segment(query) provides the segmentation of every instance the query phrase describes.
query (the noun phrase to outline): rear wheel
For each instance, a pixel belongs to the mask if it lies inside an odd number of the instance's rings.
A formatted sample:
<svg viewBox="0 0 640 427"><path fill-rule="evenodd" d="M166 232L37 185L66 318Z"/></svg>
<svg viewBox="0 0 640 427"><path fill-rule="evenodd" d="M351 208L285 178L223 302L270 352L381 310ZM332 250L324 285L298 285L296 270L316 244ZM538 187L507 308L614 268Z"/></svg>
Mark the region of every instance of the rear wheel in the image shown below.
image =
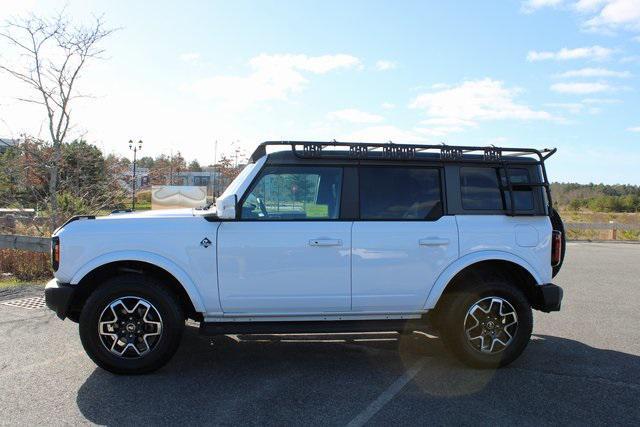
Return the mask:
<svg viewBox="0 0 640 427"><path fill-rule="evenodd" d="M445 295L439 315L439 323L440 333L445 344L459 360L470 366L481 368L493 368L507 365L517 358L523 351L529 342L533 324L531 307L524 293L511 282L501 277L486 280L474 275L468 278L450 294Z"/></svg>
<svg viewBox="0 0 640 427"><path fill-rule="evenodd" d="M81 312L79 326L81 340L86 352L97 365L108 371L119 374L140 374L154 371L168 362L175 352L179 344L184 326L185 318L180 306L175 297L155 279L139 275L125 275L115 277L109 280L92 293L85 303Z"/></svg>

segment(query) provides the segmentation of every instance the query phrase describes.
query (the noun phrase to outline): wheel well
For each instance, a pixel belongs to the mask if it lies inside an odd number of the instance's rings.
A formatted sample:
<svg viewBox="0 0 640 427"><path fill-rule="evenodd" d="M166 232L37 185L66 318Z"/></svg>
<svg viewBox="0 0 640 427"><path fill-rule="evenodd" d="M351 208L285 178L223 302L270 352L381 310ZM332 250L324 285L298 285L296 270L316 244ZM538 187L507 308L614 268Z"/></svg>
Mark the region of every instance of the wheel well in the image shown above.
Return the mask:
<svg viewBox="0 0 640 427"><path fill-rule="evenodd" d="M474 276L484 277L497 275L508 280L520 288L524 293L533 308L538 308L540 295L536 280L528 270L521 266L513 262L504 260L485 260L469 265L456 274L452 280L448 283L437 304L434 311L437 312L447 295L453 293L465 284L469 278L472 281Z"/></svg>
<svg viewBox="0 0 640 427"><path fill-rule="evenodd" d="M178 280L170 273L162 268L150 263L139 261L119 261L108 263L96 268L83 277L79 283L70 307L68 318L74 321L78 321L80 312L89 295L104 283L107 279L123 273L131 274L131 273L154 277L166 284L168 288L172 291L181 305L187 317L199 321L201 320L202 315L196 311L187 292Z"/></svg>

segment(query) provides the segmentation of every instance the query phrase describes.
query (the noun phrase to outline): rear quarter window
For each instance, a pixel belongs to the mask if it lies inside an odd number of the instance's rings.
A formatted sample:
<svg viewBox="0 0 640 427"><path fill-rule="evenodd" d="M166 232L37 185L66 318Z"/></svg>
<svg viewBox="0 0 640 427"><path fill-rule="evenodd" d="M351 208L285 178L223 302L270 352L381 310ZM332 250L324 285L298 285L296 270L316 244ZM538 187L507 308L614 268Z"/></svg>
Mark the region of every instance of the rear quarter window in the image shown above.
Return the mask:
<svg viewBox="0 0 640 427"><path fill-rule="evenodd" d="M462 208L466 210L498 210L511 209L511 193L506 189L508 185L504 170L492 167L460 167L460 181ZM534 209L534 198L530 180L529 171L524 168L509 168L509 176L513 191L513 196L515 203L515 209L519 211L530 211Z"/></svg>
<svg viewBox="0 0 640 427"><path fill-rule="evenodd" d="M513 191L513 196L515 203L515 209L521 211L529 211L534 209L534 198L532 188L529 184L531 183L528 169L522 168L509 168L509 176ZM511 199L510 194L507 190L505 193L505 201L507 209L511 209ZM502 170L500 171L502 186L507 187L507 181Z"/></svg>

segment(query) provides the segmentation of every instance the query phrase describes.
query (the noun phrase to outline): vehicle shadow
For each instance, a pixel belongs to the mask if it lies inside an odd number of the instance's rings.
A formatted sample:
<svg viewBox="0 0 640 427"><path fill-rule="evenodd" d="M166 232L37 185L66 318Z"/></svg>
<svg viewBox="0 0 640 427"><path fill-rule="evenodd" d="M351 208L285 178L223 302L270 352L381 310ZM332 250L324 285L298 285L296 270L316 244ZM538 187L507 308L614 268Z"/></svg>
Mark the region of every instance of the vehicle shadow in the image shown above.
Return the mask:
<svg viewBox="0 0 640 427"><path fill-rule="evenodd" d="M376 424L475 423L482 414L483 423L503 424L517 421L531 424L568 422L573 423L582 418L596 422L600 413L617 413L617 423L640 418L637 402L640 391L640 357L615 351L597 349L573 340L543 335L534 336L523 356L507 368L496 370L474 370L461 365L450 356L436 337L417 333L400 336L394 333L365 334L228 336L211 338L198 335L196 327L187 327L180 350L168 365L156 373L143 376L116 376L97 368L79 389L77 395L78 408L89 422L106 425L123 424L141 424L345 425L375 400L412 367L420 365L420 371L404 388L401 394L388 402L372 421ZM499 411L487 411L498 404Z"/></svg>

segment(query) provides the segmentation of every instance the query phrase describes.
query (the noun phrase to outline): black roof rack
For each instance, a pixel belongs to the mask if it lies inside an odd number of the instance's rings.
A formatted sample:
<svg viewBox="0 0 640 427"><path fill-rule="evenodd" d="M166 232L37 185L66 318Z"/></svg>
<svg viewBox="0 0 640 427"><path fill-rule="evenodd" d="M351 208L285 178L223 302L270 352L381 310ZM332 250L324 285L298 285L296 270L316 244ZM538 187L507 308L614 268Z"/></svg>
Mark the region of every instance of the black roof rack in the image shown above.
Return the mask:
<svg viewBox="0 0 640 427"><path fill-rule="evenodd" d="M268 146L289 146L296 157L302 159L338 159L361 160L369 159L382 160L405 160L418 161L422 160L448 162L491 163L502 169L505 177L506 186L501 186L501 191L508 191L510 195L510 206L507 213L511 215L523 215L527 214L515 209L513 191L517 191L520 186L512 184L509 168L517 157L519 165L524 164L540 165L542 173L542 181L527 184L528 187L544 187L549 207L552 207L550 190L544 162L556 152L556 148L549 149L517 148L489 146L458 146L442 144L435 145L423 144L398 144L391 142L385 143L339 142L334 140L329 142L315 141L267 141L260 144L249 158L252 163L266 155ZM419 155L428 153L433 156Z"/></svg>
<svg viewBox="0 0 640 427"><path fill-rule="evenodd" d="M267 141L260 144L250 157L250 161L254 162L267 154L266 147L271 146L289 146L296 157L303 159L322 158L334 158L365 159L369 158L397 160L419 160L417 153L437 153L441 161L478 161L468 155L481 155L481 161L501 162L504 156L535 156L539 162L543 162L556 152L556 148L550 149L515 148L490 146L458 146L442 144L435 145L421 144L374 143L354 142L339 142L334 140L326 142L314 141ZM338 149L333 151L326 151L327 147Z"/></svg>

